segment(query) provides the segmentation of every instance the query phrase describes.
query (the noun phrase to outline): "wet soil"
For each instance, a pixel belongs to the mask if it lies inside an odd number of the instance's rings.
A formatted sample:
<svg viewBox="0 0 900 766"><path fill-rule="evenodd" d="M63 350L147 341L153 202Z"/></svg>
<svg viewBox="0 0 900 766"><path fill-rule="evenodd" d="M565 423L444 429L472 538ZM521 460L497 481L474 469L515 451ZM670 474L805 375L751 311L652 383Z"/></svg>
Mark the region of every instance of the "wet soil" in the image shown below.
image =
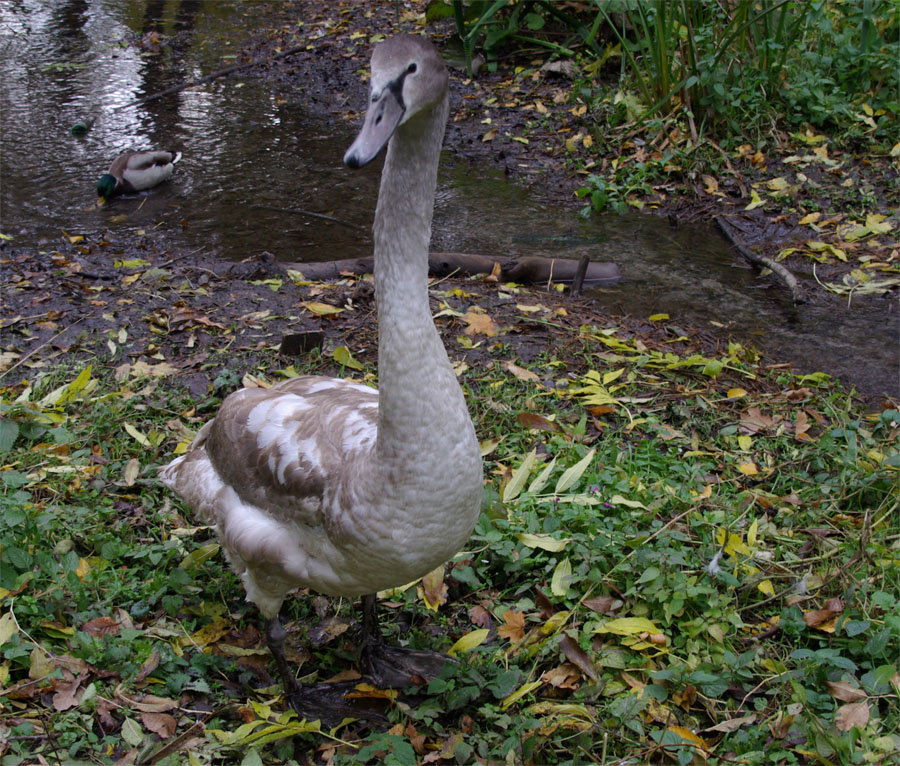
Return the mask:
<svg viewBox="0 0 900 766"><path fill-rule="evenodd" d="M1 384L19 386L61 361L77 366L92 362L96 374L105 369L125 374L132 370L153 376L173 378L197 397L205 397L228 369L234 382L276 351L286 366L302 367L315 359L318 371L337 373L341 366L327 357L335 347L346 346L362 365L375 365L377 358L377 326L371 281L352 278L326 283L294 284L279 265L266 258L235 264L212 262L202 254L175 254L164 248L164 237L146 236L139 244L108 241L98 246L72 245L68 253L46 254L37 259L30 253L4 252L0 272L7 285L0 321L6 341ZM642 338L648 346L682 353L698 351L714 356L721 351L719 342L709 333L693 333L690 339L676 340L671 329L647 321L612 315L598 309L594 300L550 289L503 286L492 278L446 279L431 283L432 311L452 310L435 321L452 358L478 369L509 362L524 365L551 358L564 360L570 377L585 373L591 365L579 336L581 326L613 327ZM472 307L488 313L498 334L466 336L468 325L463 316ZM472 339L470 349L459 343L460 336ZM339 310L324 315L322 305ZM139 254L141 265L128 262Z"/></svg>

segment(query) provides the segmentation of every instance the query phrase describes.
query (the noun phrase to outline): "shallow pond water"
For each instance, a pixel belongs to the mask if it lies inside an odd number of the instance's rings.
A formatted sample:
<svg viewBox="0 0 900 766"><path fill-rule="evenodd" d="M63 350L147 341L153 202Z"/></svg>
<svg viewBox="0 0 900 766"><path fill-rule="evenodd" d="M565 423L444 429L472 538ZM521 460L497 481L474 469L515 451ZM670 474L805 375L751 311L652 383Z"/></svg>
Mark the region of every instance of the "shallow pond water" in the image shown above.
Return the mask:
<svg viewBox="0 0 900 766"><path fill-rule="evenodd" d="M368 254L379 167L353 173L340 162L354 126L311 116L301 103L282 98L262 80L226 77L139 106L121 108L129 102L223 67L247 40L261 2L201 0L0 0L0 137L0 227L20 244L56 241L61 231L97 236L108 231L125 234L161 225L173 251L197 249L234 261L268 250L283 261L328 260ZM638 214L581 219L572 211L455 156L449 146L442 163L434 225L433 250L578 258L586 251L594 261L616 261L625 277L619 285L591 292L601 305L636 316L667 312L673 324L698 327L760 347L773 362L790 362L804 372L821 370L841 377L865 393L900 395L898 321L885 301L876 300L848 311L816 306L794 307L782 289L760 289L761 283L713 228L699 226L672 228L660 218ZM94 184L116 154L127 148L178 148L184 155L172 180L153 190L97 209ZM88 134L78 139L69 128L84 116L97 119Z"/></svg>

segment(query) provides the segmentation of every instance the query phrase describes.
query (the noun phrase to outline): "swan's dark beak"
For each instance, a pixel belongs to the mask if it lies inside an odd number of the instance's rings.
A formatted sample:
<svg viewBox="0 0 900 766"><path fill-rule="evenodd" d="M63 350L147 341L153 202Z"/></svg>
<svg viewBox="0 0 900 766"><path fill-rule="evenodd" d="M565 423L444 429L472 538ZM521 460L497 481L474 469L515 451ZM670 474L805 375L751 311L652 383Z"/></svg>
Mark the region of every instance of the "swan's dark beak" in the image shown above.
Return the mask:
<svg viewBox="0 0 900 766"><path fill-rule="evenodd" d="M373 160L387 143L403 117L406 110L398 90L392 87L385 87L380 97L372 103L367 111L363 126L357 137L344 156L344 163L352 169L358 169Z"/></svg>

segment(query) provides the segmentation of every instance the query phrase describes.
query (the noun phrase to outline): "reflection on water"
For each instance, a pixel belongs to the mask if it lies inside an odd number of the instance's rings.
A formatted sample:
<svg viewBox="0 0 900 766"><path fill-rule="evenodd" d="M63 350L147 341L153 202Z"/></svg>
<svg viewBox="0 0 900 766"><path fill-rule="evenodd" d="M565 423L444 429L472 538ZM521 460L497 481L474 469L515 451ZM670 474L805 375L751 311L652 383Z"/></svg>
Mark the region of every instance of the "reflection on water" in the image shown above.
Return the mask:
<svg viewBox="0 0 900 766"><path fill-rule="evenodd" d="M372 249L369 231L377 189L379 164L351 174L340 161L354 127L311 117L293 98L284 99L263 80L225 78L133 107L118 107L233 63L252 29L260 0L18 0L4 3L0 26L0 130L2 135L0 205L3 231L23 244L58 238L61 227L72 233L122 235L159 226L173 251L199 248L234 261L267 250L283 260L326 260L367 254ZM866 391L900 393L897 322L878 301L851 312L792 307L783 290L758 290L754 272L729 255L721 236L706 227L671 228L660 218L635 215L582 221L572 213L447 154L443 163L434 221L434 250L579 257L585 251L595 260L617 261L625 277L623 284L594 294L609 309L639 316L667 312L675 323L701 327L757 345L777 361L792 361L806 371L821 370L844 376ZM177 149L184 153L172 180L150 192L97 209L93 185L118 152L131 148ZM70 126L85 116L96 116L94 127L81 139L71 135ZM333 216L337 224L309 213ZM288 7L272 1L275 11Z"/></svg>
<svg viewBox="0 0 900 766"><path fill-rule="evenodd" d="M327 259L353 255L360 245L354 226L336 226L323 243L320 222L288 209L328 213L342 208L364 187L374 195L373 174L357 179L342 171L343 128L335 141L333 126L310 121L297 104L284 102L255 80L222 79L133 107L119 107L173 85L198 78L230 62L229 50L237 54L252 25L248 23L259 3L182 0L178 2L63 1L27 0L3 16L1 62L5 75L2 91L3 165L2 211L4 231L26 237L57 237L59 227L85 234L146 228L165 221L169 232L193 248L200 247L234 260L266 249L285 259ZM138 199L122 199L98 211L93 185L120 151L149 148L178 149L185 154L172 180ZM84 138L72 137L70 126L87 115L98 118ZM343 213L363 225L366 214Z"/></svg>

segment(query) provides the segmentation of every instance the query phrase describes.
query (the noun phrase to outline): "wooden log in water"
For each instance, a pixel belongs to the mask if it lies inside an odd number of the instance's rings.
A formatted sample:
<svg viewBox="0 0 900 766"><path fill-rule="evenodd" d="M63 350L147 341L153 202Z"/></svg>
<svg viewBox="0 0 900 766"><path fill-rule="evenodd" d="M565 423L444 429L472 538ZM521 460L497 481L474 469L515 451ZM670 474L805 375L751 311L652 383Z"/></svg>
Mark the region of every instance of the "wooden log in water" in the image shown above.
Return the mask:
<svg viewBox="0 0 900 766"><path fill-rule="evenodd" d="M452 275L465 276L476 274L492 274L499 267L498 277L501 281L531 284L546 282L569 283L575 278L579 265L579 260L546 258L538 256L511 257L458 253L432 252L429 256L429 275L436 277L444 277ZM373 257L366 257L326 262L280 263L281 267L299 270L306 278L314 281L336 279L345 274L357 275L371 273L373 269ZM607 262L588 262L582 283L589 285L613 284L622 277L616 264Z"/></svg>

